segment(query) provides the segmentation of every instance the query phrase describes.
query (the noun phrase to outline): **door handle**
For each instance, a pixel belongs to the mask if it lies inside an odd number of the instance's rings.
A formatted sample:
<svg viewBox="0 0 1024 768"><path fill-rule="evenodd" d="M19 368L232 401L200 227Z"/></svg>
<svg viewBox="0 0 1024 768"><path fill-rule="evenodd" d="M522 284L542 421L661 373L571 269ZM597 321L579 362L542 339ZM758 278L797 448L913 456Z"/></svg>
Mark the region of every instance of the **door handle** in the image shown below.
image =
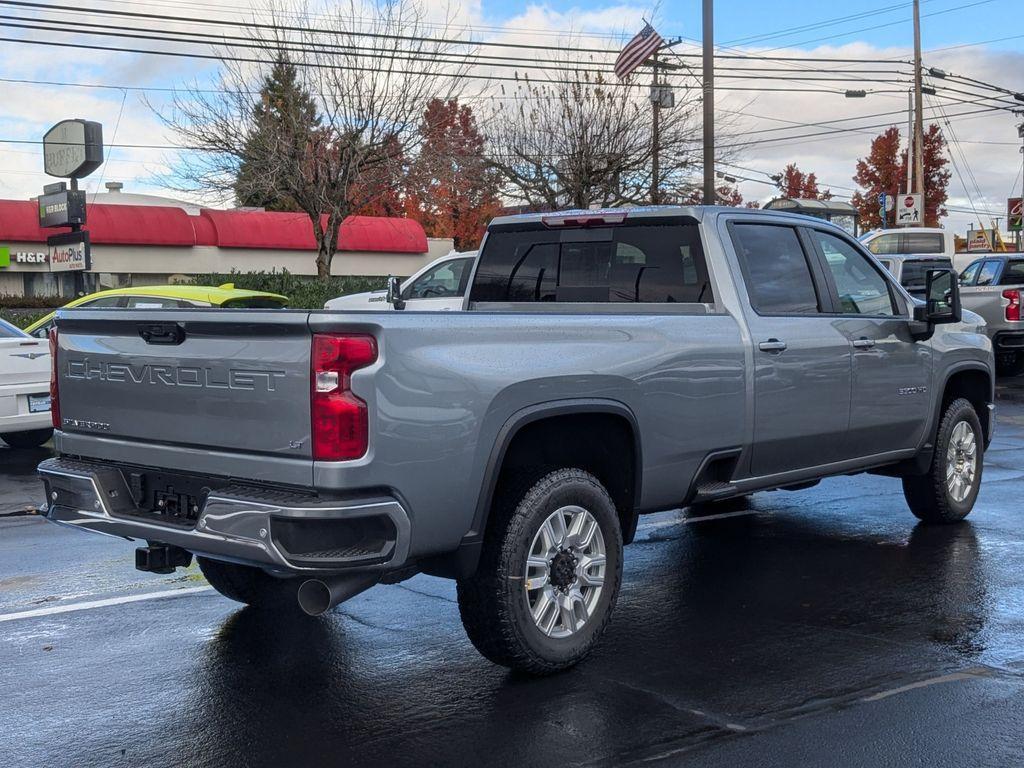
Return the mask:
<svg viewBox="0 0 1024 768"><path fill-rule="evenodd" d="M857 339L852 342L853 347L859 349L870 349L874 347L876 343L873 339L865 338L861 338Z"/></svg>
<svg viewBox="0 0 1024 768"><path fill-rule="evenodd" d="M773 338L771 338L766 341L763 341L758 344L758 348L762 351L769 352L781 352L787 349L787 344L783 341Z"/></svg>

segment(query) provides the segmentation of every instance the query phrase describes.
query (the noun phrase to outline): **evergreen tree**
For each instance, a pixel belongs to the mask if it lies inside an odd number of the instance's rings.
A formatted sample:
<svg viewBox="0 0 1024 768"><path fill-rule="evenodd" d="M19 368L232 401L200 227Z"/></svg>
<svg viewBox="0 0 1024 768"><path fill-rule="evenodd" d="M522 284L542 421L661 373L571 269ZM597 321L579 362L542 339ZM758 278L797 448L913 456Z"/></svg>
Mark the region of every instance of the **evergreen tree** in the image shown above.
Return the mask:
<svg viewBox="0 0 1024 768"><path fill-rule="evenodd" d="M235 183L235 192L238 205L248 207L260 207L275 211L297 211L301 208L287 190L293 186L288 179L299 173L309 158L311 139L321 123L313 97L299 82L297 68L282 51L278 56L260 91L260 100L253 110L250 129Z"/></svg>

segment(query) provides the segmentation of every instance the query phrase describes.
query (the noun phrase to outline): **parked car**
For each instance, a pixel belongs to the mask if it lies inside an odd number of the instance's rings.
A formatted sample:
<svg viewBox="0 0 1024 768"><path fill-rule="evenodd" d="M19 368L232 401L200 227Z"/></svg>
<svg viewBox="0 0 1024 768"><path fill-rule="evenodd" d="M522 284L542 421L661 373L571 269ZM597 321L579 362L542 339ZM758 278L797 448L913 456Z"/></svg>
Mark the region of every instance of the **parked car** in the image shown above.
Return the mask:
<svg viewBox="0 0 1024 768"><path fill-rule="evenodd" d="M986 320L986 332L992 341L995 352L998 374L1014 376L1024 373L1024 326L1021 308L1024 291L1024 254L989 254L974 261L961 273L960 282L963 304Z"/></svg>
<svg viewBox="0 0 1024 768"><path fill-rule="evenodd" d="M920 299L924 297L926 286L926 277L929 271L936 269L954 269L950 258L943 256L917 255L888 255L877 257L878 261L888 270L913 297Z"/></svg>
<svg viewBox="0 0 1024 768"><path fill-rule="evenodd" d="M465 252L453 252L428 264L401 284L401 296L409 309L427 311L444 311L461 309L468 282L477 251ZM346 310L367 309L390 310L393 306L387 302L387 290L383 288L376 291L348 295L329 300L325 305L326 310Z"/></svg>
<svg viewBox="0 0 1024 768"><path fill-rule="evenodd" d="M37 340L7 322L0 320L0 439L13 448L39 447L52 437L50 406L50 353L48 343Z"/></svg>
<svg viewBox="0 0 1024 768"><path fill-rule="evenodd" d="M916 303L856 240L828 222L796 215L744 209L671 207L531 214L492 221L470 279L465 311L444 313L308 311L210 313L148 310L62 312L55 333L56 458L40 464L51 521L147 542L135 552L137 568L164 573L197 559L209 583L230 599L267 608L297 607L317 615L379 582L393 583L422 572L456 579L460 615L473 645L495 662L537 674L564 669L588 654L609 621L621 585L624 545L633 539L639 514L774 489L808 487L828 476L867 472L899 477L912 514L929 523L955 523L970 514L982 480L984 450L993 436L993 350L976 314L960 312L956 275L947 269L929 272L926 302Z"/></svg>
<svg viewBox="0 0 1024 768"><path fill-rule="evenodd" d="M904 227L904 228L872 230L861 235L859 239L871 252L880 257L905 255L942 256L951 259L958 268L966 265L969 255L956 253L954 232L936 227Z"/></svg>
<svg viewBox="0 0 1024 768"><path fill-rule="evenodd" d="M217 287L185 285L157 285L105 290L72 300L64 308L80 307L154 309L212 307L233 308L281 308L287 306L288 298L277 294L235 288L231 282ZM26 332L38 338L45 338L54 324L55 312L47 315L25 328Z"/></svg>

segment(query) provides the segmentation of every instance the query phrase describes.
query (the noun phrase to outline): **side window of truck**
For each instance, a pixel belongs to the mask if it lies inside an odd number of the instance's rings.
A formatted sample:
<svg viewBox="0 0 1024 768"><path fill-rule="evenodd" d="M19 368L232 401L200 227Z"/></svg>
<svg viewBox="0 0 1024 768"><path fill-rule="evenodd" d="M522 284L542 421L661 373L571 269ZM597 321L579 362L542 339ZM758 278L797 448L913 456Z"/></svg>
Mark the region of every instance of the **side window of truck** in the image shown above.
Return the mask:
<svg viewBox="0 0 1024 768"><path fill-rule="evenodd" d="M872 253L878 255L895 254L900 253L899 234L897 233L880 235L869 242L868 247Z"/></svg>
<svg viewBox="0 0 1024 768"><path fill-rule="evenodd" d="M902 234L902 252L912 254L940 254L944 252L944 246L943 235L940 233L918 232L907 232Z"/></svg>
<svg viewBox="0 0 1024 768"><path fill-rule="evenodd" d="M820 311L819 303L807 257L795 229L789 226L736 223L732 228L732 238L744 272L751 307L760 314L812 314Z"/></svg>
<svg viewBox="0 0 1024 768"><path fill-rule="evenodd" d="M1000 263L998 261L986 260L983 264L978 275L975 285L980 286L987 286L993 284L999 270Z"/></svg>
<svg viewBox="0 0 1024 768"><path fill-rule="evenodd" d="M968 286L973 285L981 266L982 262L980 261L975 261L968 266L960 276L960 284Z"/></svg>
<svg viewBox="0 0 1024 768"><path fill-rule="evenodd" d="M821 251L834 284L839 301L839 308L842 313L878 316L893 316L897 314L888 281L863 254L850 244L832 234L811 229L811 235Z"/></svg>
<svg viewBox="0 0 1024 768"><path fill-rule="evenodd" d="M471 292L471 302L651 303L709 303L714 302L698 229L695 224L638 223L602 229L547 229L499 228L489 232L478 266Z"/></svg>

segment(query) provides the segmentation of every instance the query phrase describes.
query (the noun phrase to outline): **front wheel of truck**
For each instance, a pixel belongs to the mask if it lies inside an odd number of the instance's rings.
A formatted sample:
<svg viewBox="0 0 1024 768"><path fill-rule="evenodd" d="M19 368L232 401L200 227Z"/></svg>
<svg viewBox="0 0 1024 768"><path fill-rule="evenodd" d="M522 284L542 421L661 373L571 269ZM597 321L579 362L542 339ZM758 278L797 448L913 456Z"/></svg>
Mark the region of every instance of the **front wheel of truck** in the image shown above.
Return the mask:
<svg viewBox="0 0 1024 768"><path fill-rule="evenodd" d="M621 583L622 565L622 538L617 510L607 491L594 476L581 470L564 468L526 481L496 501L476 573L458 582L458 601L463 624L472 643L484 656L495 663L532 674L550 674L568 668L583 659L600 638L611 617Z"/></svg>
<svg viewBox="0 0 1024 768"><path fill-rule="evenodd" d="M278 609L300 613L298 605L297 592L302 580L295 578L279 579L258 568L220 561L202 557L196 557L199 567L209 584L224 597L256 608Z"/></svg>
<svg viewBox="0 0 1024 768"><path fill-rule="evenodd" d="M933 458L927 474L904 477L902 481L905 498L915 516L927 523L953 523L964 519L971 512L979 491L983 469L984 436L979 419L972 404L964 398L958 398L949 403L944 412L937 431Z"/></svg>

